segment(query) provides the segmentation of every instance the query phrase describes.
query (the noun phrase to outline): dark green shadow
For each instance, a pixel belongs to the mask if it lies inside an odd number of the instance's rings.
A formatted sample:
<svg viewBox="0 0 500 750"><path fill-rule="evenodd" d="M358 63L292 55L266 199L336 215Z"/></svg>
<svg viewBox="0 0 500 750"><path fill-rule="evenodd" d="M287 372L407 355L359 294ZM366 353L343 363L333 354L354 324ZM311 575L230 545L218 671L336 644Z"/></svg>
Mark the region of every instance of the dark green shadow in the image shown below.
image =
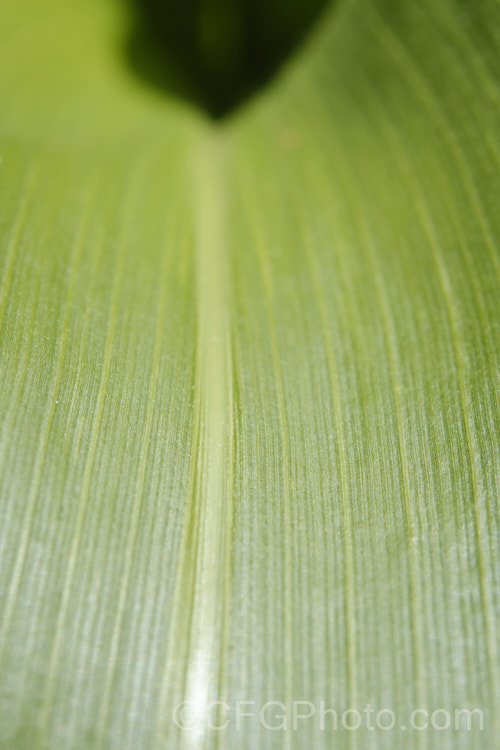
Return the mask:
<svg viewBox="0 0 500 750"><path fill-rule="evenodd" d="M283 63L301 43L330 0L126 0L133 5L134 21L133 30L127 42L126 54L134 71L155 86L188 100L202 108L213 118L222 118L239 106L272 78Z"/></svg>

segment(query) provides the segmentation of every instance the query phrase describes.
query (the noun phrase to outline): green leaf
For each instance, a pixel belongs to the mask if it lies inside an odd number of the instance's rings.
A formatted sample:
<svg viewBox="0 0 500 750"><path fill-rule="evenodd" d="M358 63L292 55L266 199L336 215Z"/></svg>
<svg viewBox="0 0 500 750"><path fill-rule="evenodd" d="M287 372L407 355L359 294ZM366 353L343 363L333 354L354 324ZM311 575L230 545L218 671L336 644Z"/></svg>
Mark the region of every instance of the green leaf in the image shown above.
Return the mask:
<svg viewBox="0 0 500 750"><path fill-rule="evenodd" d="M307 749L498 748L499 714L500 254L499 250L500 10L497 0L337 0L271 83L232 115L216 122L174 92L183 90L181 69L162 70L162 89L130 57L131 9L119 0L2 0L0 16L0 344L0 749L5 750ZM189 700L192 729L181 729L177 705ZM315 715L292 722L294 712Z"/></svg>

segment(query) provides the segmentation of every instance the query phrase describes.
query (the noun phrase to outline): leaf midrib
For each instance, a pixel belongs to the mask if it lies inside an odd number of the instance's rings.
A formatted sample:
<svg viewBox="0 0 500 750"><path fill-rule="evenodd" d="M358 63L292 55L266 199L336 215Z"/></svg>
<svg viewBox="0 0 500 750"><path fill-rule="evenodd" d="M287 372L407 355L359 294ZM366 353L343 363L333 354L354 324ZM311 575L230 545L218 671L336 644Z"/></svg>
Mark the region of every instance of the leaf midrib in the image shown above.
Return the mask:
<svg viewBox="0 0 500 750"><path fill-rule="evenodd" d="M193 183L195 188L196 262L198 313L196 374L195 381L195 426L192 445L190 495L187 506L176 587L175 610L172 614L168 650L172 655L182 650L186 655L184 674L167 672L164 676L159 703L157 733L159 740L172 730L170 700L174 691L179 701L190 701L194 711L203 712L210 702L220 698L222 688L213 675L223 675L224 638L228 597L224 592L229 581L232 510L230 486L231 478L233 430L233 391L231 345L228 253L226 229L226 191L227 129L207 122L200 125L198 147L193 154ZM203 743L204 735L194 730L182 733L187 747L194 749ZM175 658L168 663L175 665Z"/></svg>

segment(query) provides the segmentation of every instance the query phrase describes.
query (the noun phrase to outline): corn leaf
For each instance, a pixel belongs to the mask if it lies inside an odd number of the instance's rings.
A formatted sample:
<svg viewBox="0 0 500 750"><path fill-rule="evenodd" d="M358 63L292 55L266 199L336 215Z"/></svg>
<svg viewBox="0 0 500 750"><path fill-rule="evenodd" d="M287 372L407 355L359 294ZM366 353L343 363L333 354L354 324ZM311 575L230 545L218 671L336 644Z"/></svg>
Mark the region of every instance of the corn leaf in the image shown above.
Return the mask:
<svg viewBox="0 0 500 750"><path fill-rule="evenodd" d="M500 7L496 0L339 0L324 11L310 33L268 84L224 119L214 120L175 91L183 71L170 66L171 86L160 87L134 65L129 48L135 12L116 0L0 0L0 417L0 747L4 750L309 749L498 748L499 728L500 272Z"/></svg>

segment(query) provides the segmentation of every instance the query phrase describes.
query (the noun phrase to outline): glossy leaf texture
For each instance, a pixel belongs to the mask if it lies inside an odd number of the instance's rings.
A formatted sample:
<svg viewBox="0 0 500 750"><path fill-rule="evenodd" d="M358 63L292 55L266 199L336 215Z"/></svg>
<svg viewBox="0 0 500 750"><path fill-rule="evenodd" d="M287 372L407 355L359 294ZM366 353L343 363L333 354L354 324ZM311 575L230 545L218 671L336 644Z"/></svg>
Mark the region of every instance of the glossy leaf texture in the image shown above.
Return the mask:
<svg viewBox="0 0 500 750"><path fill-rule="evenodd" d="M0 746L1 750L318 749L497 748L499 701L500 249L500 86L500 7L496 0L337 0L271 83L224 121L214 123L193 105L139 76L127 57L131 9L116 0L2 0L0 31L0 414ZM187 700L198 719L215 700L229 726L217 732L201 719L192 730L177 728L173 711ZM484 728L455 729L455 709L482 710ZM450 713L451 728L411 729L410 714L421 708L442 727ZM292 725L293 702L311 703L315 714ZM360 729L346 729L340 718L347 709L361 712ZM367 726L366 706L396 714L393 730L387 713ZM330 712L320 727L321 706L338 711L337 730ZM255 716L236 721L237 705Z"/></svg>

